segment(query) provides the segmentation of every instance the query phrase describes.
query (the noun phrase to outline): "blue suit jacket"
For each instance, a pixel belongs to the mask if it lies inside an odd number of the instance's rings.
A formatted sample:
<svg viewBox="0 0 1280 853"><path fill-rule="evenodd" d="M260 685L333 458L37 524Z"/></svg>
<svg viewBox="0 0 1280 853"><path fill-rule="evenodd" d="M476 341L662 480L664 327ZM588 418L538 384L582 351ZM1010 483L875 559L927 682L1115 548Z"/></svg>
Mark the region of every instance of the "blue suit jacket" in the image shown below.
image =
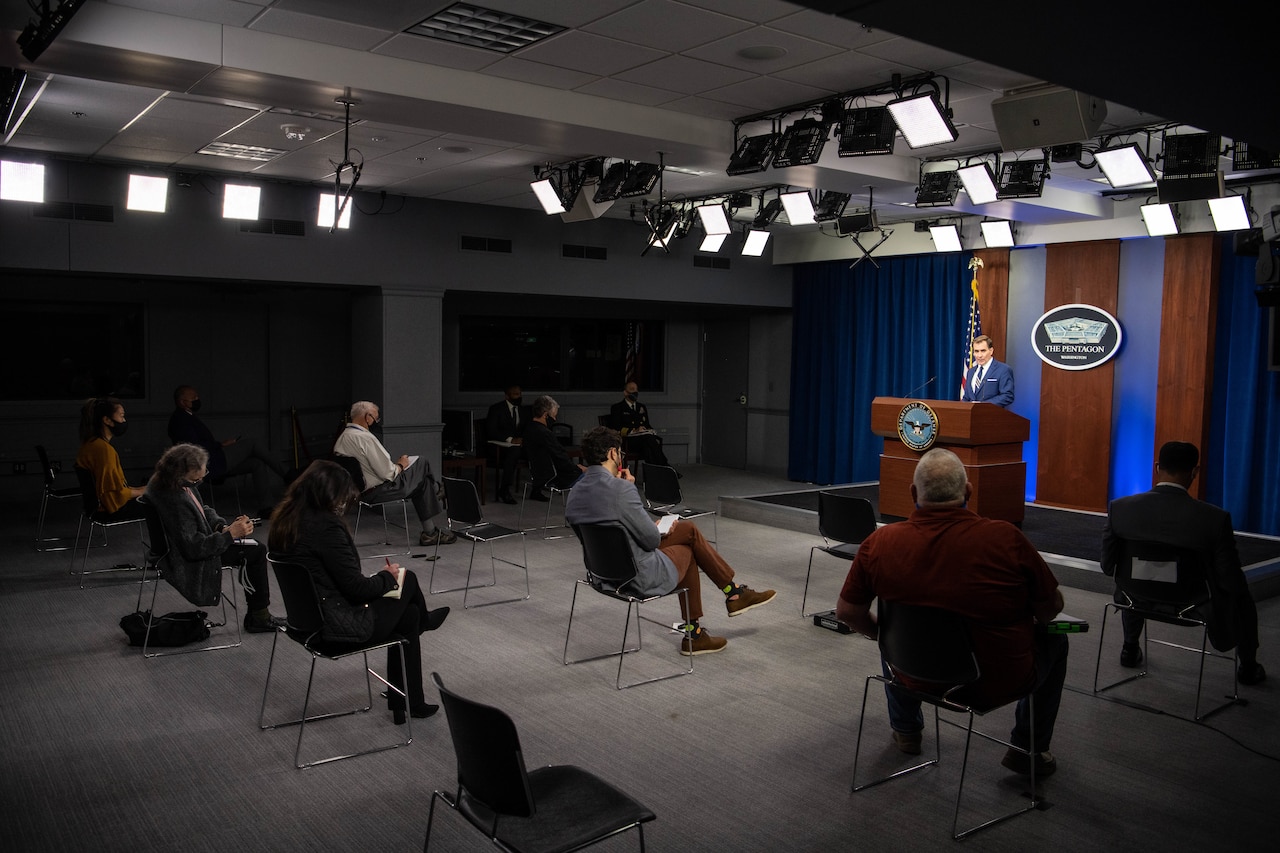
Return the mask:
<svg viewBox="0 0 1280 853"><path fill-rule="evenodd" d="M962 400L974 402L988 402L1005 408L1014 401L1014 379L1012 371L1008 365L993 358L989 363L982 388L971 392L970 387L972 378L978 369L976 365L966 372Z"/></svg>

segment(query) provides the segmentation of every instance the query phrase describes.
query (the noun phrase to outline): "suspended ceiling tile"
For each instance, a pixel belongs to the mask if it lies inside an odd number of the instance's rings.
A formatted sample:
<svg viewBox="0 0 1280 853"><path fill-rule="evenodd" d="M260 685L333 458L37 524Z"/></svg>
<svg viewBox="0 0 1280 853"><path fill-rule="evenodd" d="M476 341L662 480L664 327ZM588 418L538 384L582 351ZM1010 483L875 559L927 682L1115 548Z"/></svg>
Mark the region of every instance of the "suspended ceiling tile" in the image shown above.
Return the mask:
<svg viewBox="0 0 1280 853"><path fill-rule="evenodd" d="M835 92L841 92L888 83L894 73L909 75L916 72L903 65L880 58L851 51L832 56L803 65L777 72L774 76Z"/></svg>
<svg viewBox="0 0 1280 853"><path fill-rule="evenodd" d="M951 67L971 61L972 57L938 48L919 42L913 42L903 38L894 38L861 47L860 52L870 55L893 60L923 71L935 71L940 68Z"/></svg>
<svg viewBox="0 0 1280 853"><path fill-rule="evenodd" d="M981 61L971 61L948 67L944 73L954 81L958 80L977 86L1002 92L1023 87L1035 85L1042 82L1030 76L1000 68Z"/></svg>
<svg viewBox="0 0 1280 853"><path fill-rule="evenodd" d="M233 26L243 27L262 11L265 6L270 5L271 0L111 0L112 4L177 16L185 18Z"/></svg>
<svg viewBox="0 0 1280 853"><path fill-rule="evenodd" d="M366 51L386 40L390 34L384 31L332 19L285 11L279 8L272 8L267 10L253 22L249 29L362 51Z"/></svg>
<svg viewBox="0 0 1280 853"><path fill-rule="evenodd" d="M831 93L824 90L788 81L765 77L758 77L702 93L706 97L742 105L744 113L753 113L775 109L802 102L818 100Z"/></svg>
<svg viewBox="0 0 1280 853"><path fill-rule="evenodd" d="M836 54L841 50L832 45L765 27L757 27L718 40L694 49L685 51L686 55L757 74L769 74ZM746 52L762 50L776 51L782 54L774 58L757 59L742 55Z"/></svg>
<svg viewBox="0 0 1280 853"><path fill-rule="evenodd" d="M507 56L484 69L486 74L558 89L570 90L600 79L599 75L530 61L516 56Z"/></svg>
<svg viewBox="0 0 1280 853"><path fill-rule="evenodd" d="M739 105L698 96L688 96L662 105L665 109L717 119L732 120L743 114L743 108ZM728 143L732 144L732 138L728 137Z"/></svg>
<svg viewBox="0 0 1280 853"><path fill-rule="evenodd" d="M637 0L591 0L587 2L580 0L477 0L476 5L570 28L581 27L623 8L633 5ZM439 3L441 9L449 3Z"/></svg>
<svg viewBox="0 0 1280 853"><path fill-rule="evenodd" d="M504 57L501 53L426 37L408 34L398 34L371 51L371 53L465 71L477 71L492 65Z"/></svg>
<svg viewBox="0 0 1280 853"><path fill-rule="evenodd" d="M857 50L864 46L874 44L896 38L894 34L865 26L850 19L806 9L771 22L769 27L838 46L844 50Z"/></svg>
<svg viewBox="0 0 1280 853"><path fill-rule="evenodd" d="M614 75L621 80L661 89L665 89L687 95L698 94L749 79L752 75L743 71L680 55L673 55L637 68Z"/></svg>
<svg viewBox="0 0 1280 853"><path fill-rule="evenodd" d="M350 0L273 0L261 0L261 5L269 5L273 8L341 21L369 28L394 32L403 30L429 16L450 3L439 0L377 0L373 2L354 2Z"/></svg>
<svg viewBox="0 0 1280 853"><path fill-rule="evenodd" d="M611 99L652 106L662 105L681 97L680 93L609 78L603 78L579 88L575 91Z"/></svg>
<svg viewBox="0 0 1280 853"><path fill-rule="evenodd" d="M569 31L524 49L520 53L521 58L608 77L664 57L664 52L580 31Z"/></svg>
<svg viewBox="0 0 1280 853"><path fill-rule="evenodd" d="M796 5L780 0L682 0L690 5L760 23L773 21L795 13Z"/></svg>
<svg viewBox="0 0 1280 853"><path fill-rule="evenodd" d="M647 0L583 27L586 31L671 52L681 52L749 28L751 24L743 20L668 0Z"/></svg>

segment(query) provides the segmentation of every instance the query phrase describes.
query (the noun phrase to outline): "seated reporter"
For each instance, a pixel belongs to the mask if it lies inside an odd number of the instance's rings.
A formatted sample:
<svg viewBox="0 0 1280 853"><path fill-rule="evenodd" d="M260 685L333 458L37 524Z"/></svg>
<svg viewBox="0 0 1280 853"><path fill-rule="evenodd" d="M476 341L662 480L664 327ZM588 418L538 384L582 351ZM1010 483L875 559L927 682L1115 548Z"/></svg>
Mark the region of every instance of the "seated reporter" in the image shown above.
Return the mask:
<svg viewBox="0 0 1280 853"><path fill-rule="evenodd" d="M387 665L388 681L408 693L410 714L415 718L430 717L439 706L426 703L423 692L420 633L440 627L449 613L448 607L429 610L414 573L405 569L398 599L383 596L396 588L400 567L393 563L369 577L362 574L359 556L343 516L349 503L359 497L350 476L338 463L319 460L308 467L289 487L272 517L269 544L274 557L299 564L308 570L319 594L325 623L321 639L341 643L377 643L398 636L408 641L403 654L407 673L401 673L399 650L388 647ZM396 725L405 723L404 699L390 691L387 700Z"/></svg>
<svg viewBox="0 0 1280 853"><path fill-rule="evenodd" d="M253 633L270 632L284 627L285 619L271 615L265 546L247 539L255 531L252 520L243 515L229 522L218 515L212 507L202 504L197 489L207 472L208 454L204 449L193 444L183 443L170 447L161 457L146 489L146 500L156 507L175 553L169 553L166 563L181 561L197 571L220 571L225 564L243 564L245 568L240 579L245 591L247 613L244 619L244 630Z"/></svg>
<svg viewBox="0 0 1280 853"><path fill-rule="evenodd" d="M124 435L128 428L123 405L116 397L89 398L83 406L79 428L81 444L75 460L75 465L88 471L93 481L99 512L105 514L105 521L112 522L143 518L143 511L136 499L144 494L145 488L129 486L125 477L118 453L112 445L113 438Z"/></svg>

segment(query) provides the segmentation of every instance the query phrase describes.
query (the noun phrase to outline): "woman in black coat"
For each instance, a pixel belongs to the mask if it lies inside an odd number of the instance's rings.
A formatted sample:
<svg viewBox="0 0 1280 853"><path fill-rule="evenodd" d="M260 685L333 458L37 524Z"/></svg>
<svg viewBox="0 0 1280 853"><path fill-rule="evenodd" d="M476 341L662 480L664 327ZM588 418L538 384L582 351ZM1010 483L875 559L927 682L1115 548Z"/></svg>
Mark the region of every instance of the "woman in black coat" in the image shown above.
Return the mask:
<svg viewBox="0 0 1280 853"><path fill-rule="evenodd" d="M370 577L362 574L359 555L343 517L349 502L359 497L350 477L342 467L330 461L318 461L309 466L288 488L286 495L272 516L269 543L273 556L299 564L309 571L321 600L324 619L323 639L335 642L365 643L382 642L394 636L404 637L407 678L400 671L400 657L395 647L388 647L387 679L409 695L409 713L416 719L431 716L439 707L424 700L419 634L440 627L449 611L448 606L429 611L414 572L405 570L399 598L384 598L386 592L396 589L400 566L391 563ZM405 723L404 701L392 691L387 699L397 725Z"/></svg>

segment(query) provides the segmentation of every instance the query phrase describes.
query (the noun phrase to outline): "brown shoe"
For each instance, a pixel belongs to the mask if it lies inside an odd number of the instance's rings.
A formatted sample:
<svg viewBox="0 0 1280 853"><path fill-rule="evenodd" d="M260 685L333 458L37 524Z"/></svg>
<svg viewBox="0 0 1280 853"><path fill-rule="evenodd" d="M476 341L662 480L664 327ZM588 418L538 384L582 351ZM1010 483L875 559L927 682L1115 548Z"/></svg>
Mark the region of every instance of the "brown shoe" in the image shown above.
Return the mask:
<svg viewBox="0 0 1280 853"><path fill-rule="evenodd" d="M1002 766L1016 773L1027 775L1031 772L1031 759L1027 754L1009 747L1001 762ZM1035 753L1035 775L1039 778L1043 778L1053 774L1057 768L1056 760L1050 751Z"/></svg>
<svg viewBox="0 0 1280 853"><path fill-rule="evenodd" d="M777 595L774 590L755 591L745 586L737 586L735 590L736 598L726 599L726 608L730 617L735 616L768 603Z"/></svg>
<svg viewBox="0 0 1280 853"><path fill-rule="evenodd" d="M431 532L423 531L420 535L420 545L425 546L443 544L452 544L456 542L457 538L456 534L449 530L438 528Z"/></svg>
<svg viewBox="0 0 1280 853"><path fill-rule="evenodd" d="M901 752L911 755L920 755L922 743L922 732L901 732L893 729L892 734L893 742Z"/></svg>
<svg viewBox="0 0 1280 853"><path fill-rule="evenodd" d="M686 635L682 642L680 653L685 656L692 656L719 652L727 646L727 639L711 635L699 626L693 633Z"/></svg>

